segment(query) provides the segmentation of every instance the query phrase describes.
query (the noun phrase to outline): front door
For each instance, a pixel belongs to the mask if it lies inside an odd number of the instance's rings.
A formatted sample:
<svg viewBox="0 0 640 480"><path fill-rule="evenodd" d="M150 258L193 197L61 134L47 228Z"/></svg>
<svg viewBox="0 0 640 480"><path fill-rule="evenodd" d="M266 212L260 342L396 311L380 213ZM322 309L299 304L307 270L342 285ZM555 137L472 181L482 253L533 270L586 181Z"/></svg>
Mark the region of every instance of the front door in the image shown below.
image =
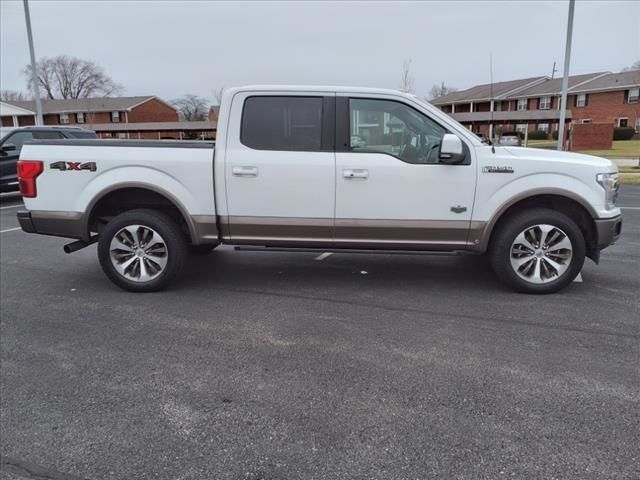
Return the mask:
<svg viewBox="0 0 640 480"><path fill-rule="evenodd" d="M332 240L335 199L335 153L334 149L335 95L283 95L281 91L271 94L236 94L232 103L229 125L240 125L240 129L231 130L228 134L225 156L225 176L227 191L227 215L222 218L223 235L228 236L234 244L289 245L328 243Z"/></svg>
<svg viewBox="0 0 640 480"><path fill-rule="evenodd" d="M439 163L439 148L441 140L447 129L423 113L402 101L380 98L337 97L338 127L336 161L336 202L335 241L338 245L365 248L455 249L466 246L474 200L476 175L470 149L467 148L467 159L460 165L447 165Z"/></svg>

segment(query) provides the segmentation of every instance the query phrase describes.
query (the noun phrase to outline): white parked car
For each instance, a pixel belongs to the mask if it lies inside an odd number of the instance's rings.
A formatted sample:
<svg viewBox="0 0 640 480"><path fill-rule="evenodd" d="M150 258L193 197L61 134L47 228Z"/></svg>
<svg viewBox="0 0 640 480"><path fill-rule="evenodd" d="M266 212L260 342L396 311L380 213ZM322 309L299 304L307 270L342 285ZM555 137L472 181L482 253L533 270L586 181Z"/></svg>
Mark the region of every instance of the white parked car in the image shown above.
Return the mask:
<svg viewBox="0 0 640 480"><path fill-rule="evenodd" d="M449 116L412 95L390 90L340 87L254 86L226 89L220 111L216 143L92 140L42 141L24 145L19 166L20 181L27 210L17 213L23 231L79 239L65 247L69 253L97 240L99 261L106 275L119 286L135 292L163 289L181 268L189 250L206 251L220 244L328 250L357 249L382 253L393 250L488 254L499 278L520 292L553 293L568 285L580 271L586 256L598 262L600 251L617 240L623 223L617 206L618 168L607 159L572 153L487 145ZM372 113L386 121L368 129L374 146L357 152L350 145L355 120Z"/></svg>

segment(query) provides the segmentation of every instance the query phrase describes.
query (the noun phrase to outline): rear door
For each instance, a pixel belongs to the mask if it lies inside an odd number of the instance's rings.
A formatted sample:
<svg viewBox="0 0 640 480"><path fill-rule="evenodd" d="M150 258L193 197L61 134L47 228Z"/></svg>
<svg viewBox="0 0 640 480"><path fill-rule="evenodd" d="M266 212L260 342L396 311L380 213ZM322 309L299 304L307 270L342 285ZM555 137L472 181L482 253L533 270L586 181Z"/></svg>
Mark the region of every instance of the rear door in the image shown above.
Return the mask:
<svg viewBox="0 0 640 480"><path fill-rule="evenodd" d="M366 248L456 249L466 245L475 193L476 175L472 157L473 148L467 148L467 158L462 164L448 165L439 163L439 148L443 135L448 132L446 127L403 100L383 97L361 98L354 96L337 96L336 204L335 240L339 245Z"/></svg>
<svg viewBox="0 0 640 480"><path fill-rule="evenodd" d="M332 240L335 199L335 153L334 149L335 119L335 96L326 92L290 95L281 92L259 93L239 92L233 99L229 121L230 128L227 134L225 156L225 176L228 214L221 217L223 234L237 244L289 245L328 243Z"/></svg>

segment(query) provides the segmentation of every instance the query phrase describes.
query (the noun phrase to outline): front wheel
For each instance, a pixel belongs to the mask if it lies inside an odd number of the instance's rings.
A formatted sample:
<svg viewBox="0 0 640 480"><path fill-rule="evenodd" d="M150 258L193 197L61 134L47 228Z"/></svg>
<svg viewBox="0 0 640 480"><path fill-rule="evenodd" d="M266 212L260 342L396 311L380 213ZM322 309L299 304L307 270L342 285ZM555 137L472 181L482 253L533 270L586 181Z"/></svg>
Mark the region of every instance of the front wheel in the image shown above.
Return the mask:
<svg viewBox="0 0 640 480"><path fill-rule="evenodd" d="M557 292L572 282L581 270L585 259L585 242L583 233L573 220L558 211L544 209L531 209L515 214L500 225L492 240L490 247L490 257L492 266L499 279L519 292L541 294Z"/></svg>
<svg viewBox="0 0 640 480"><path fill-rule="evenodd" d="M187 245L186 240L178 225L169 217L161 212L141 209L126 212L116 216L107 224L99 239L98 254L102 269L112 282L126 290L136 292L148 292L162 290L181 270L187 254Z"/></svg>

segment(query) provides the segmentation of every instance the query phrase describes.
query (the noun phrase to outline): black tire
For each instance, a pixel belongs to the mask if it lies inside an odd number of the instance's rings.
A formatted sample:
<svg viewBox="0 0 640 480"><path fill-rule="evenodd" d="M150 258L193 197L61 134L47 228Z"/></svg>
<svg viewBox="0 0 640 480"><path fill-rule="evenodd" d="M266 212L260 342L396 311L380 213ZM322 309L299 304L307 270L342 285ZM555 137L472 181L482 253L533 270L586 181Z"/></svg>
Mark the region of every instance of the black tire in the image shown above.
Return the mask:
<svg viewBox="0 0 640 480"><path fill-rule="evenodd" d="M209 253L215 249L220 244L216 243L210 243L208 244L193 245L191 244L188 246L188 250L191 255L205 255Z"/></svg>
<svg viewBox="0 0 640 480"><path fill-rule="evenodd" d="M494 271L500 280L518 292L537 294L545 294L557 292L571 283L580 272L583 266L586 252L584 236L581 230L573 220L564 214L550 209L539 208L526 210L515 214L504 221L498 226L492 237L489 247L490 262ZM529 227L544 224L551 225L561 230L571 241L572 253L566 271L556 278L540 284L530 282L522 278L513 268L511 262L511 247L517 236Z"/></svg>
<svg viewBox="0 0 640 480"><path fill-rule="evenodd" d="M120 214L113 218L106 226L99 239L98 246L98 256L102 269L110 280L122 289L134 292L149 292L162 290L182 269L187 256L187 242L185 236L175 221L163 213L158 211L145 209L137 209ZM156 272L156 276L147 281L134 281L126 277L117 270L111 257L111 243L115 235L125 227L132 225L139 225L153 230L160 235L166 246L163 257L166 257L166 264L160 272Z"/></svg>

